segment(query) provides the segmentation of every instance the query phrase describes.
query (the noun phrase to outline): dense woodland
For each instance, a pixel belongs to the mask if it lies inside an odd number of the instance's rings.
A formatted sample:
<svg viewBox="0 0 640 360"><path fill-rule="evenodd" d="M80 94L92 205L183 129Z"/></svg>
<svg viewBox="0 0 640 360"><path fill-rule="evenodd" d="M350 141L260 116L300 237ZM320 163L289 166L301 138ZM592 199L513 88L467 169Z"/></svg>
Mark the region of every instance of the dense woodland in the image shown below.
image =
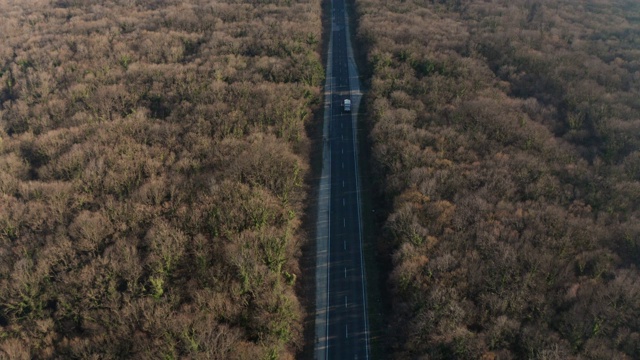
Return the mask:
<svg viewBox="0 0 640 360"><path fill-rule="evenodd" d="M388 334L391 351L397 359L640 359L640 86L640 3L634 0L414 0L356 0L355 5L359 20L357 35L372 77L367 105L370 124L374 172L389 210L380 241L380 253L389 253L392 270L388 282L393 297Z"/></svg>
<svg viewBox="0 0 640 360"><path fill-rule="evenodd" d="M304 180L309 168L309 141L305 128L319 102L323 71L319 53L321 34L320 2L303 0L227 1L181 0L0 0L0 358L19 359L42 358L240 359L293 358L302 345L302 308L294 290L300 271L298 259L305 236L300 226L306 193Z"/></svg>

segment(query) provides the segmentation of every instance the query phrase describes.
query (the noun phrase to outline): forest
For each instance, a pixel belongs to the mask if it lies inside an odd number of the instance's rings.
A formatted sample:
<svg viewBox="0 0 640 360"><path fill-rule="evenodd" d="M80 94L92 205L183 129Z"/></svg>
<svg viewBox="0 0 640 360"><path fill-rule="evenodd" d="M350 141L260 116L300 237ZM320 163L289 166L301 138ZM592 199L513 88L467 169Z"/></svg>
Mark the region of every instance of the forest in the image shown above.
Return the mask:
<svg viewBox="0 0 640 360"><path fill-rule="evenodd" d="M169 0L0 0L0 358L17 359L49 358L226 359L292 359L302 349L304 312L298 293L301 247L309 238L301 223L306 206L312 141L306 130L319 106L324 73L321 60L322 25L320 1L260 0L239 1Z"/></svg>
<svg viewBox="0 0 640 360"><path fill-rule="evenodd" d="M366 104L375 184L387 210L377 252L392 266L386 283L390 293L389 329L383 334L393 359L640 359L640 99L640 2L629 0L356 0L357 38L371 80Z"/></svg>

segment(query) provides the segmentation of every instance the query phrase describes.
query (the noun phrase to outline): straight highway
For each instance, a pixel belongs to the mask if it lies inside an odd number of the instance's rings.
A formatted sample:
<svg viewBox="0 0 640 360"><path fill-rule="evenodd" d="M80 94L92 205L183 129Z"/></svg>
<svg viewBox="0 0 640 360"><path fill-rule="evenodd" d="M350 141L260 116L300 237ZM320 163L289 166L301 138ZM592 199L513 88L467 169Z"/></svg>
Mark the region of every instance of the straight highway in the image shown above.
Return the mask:
<svg viewBox="0 0 640 360"><path fill-rule="evenodd" d="M358 77L349 36L348 21L344 0L332 0L332 25L328 52L325 94L325 118L323 137L323 167L319 195L316 285L316 328L315 359L369 359L370 354L366 300L366 281L362 248L360 189L358 174L357 136L355 127L360 97ZM344 111L342 104L346 98L352 100L351 112Z"/></svg>

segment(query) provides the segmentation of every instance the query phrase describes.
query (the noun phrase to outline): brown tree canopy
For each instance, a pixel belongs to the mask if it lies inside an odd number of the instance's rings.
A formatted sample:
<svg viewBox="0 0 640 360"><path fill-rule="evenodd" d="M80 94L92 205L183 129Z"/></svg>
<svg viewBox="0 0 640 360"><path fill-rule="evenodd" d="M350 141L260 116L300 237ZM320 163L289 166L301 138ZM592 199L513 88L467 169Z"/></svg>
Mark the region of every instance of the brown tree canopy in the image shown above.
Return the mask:
<svg viewBox="0 0 640 360"><path fill-rule="evenodd" d="M640 357L640 259L640 156L640 82L638 62L638 3L630 0L545 1L515 0L397 1L358 0L356 6L359 17L358 35L371 76L371 90L367 101L374 169L389 212L380 241L393 266L388 281L392 299L388 345L396 358L453 359L628 359Z"/></svg>
<svg viewBox="0 0 640 360"><path fill-rule="evenodd" d="M294 291L301 245L306 239L300 225L306 193L303 181L309 168L309 140L304 129L321 100L319 87L324 77L318 48L321 36L320 3L307 1L122 1L72 0L32 1L0 0L0 297L0 358L179 358L236 359L293 358L302 345L302 308Z"/></svg>

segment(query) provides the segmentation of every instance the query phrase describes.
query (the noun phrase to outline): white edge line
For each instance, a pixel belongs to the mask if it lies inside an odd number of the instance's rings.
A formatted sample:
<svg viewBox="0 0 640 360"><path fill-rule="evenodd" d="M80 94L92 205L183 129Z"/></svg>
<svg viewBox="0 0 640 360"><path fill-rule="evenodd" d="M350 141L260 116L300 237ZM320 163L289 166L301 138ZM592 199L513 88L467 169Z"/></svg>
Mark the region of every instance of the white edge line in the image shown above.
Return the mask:
<svg viewBox="0 0 640 360"><path fill-rule="evenodd" d="M332 158L330 142L328 144L328 153L329 161L328 174L329 182L328 180L329 187L328 192L329 196L328 213L328 217L327 250L327 285L325 309L326 317L325 355L325 359L329 360L329 326L330 304L330 270L331 262L330 258L331 236L331 158ZM331 122L333 114L332 110L333 108L333 101L332 97L333 93L333 81L330 77L329 82L329 123L327 139L330 139ZM332 30L330 44L333 37L333 32ZM332 59L332 52L329 52L330 55Z"/></svg>

